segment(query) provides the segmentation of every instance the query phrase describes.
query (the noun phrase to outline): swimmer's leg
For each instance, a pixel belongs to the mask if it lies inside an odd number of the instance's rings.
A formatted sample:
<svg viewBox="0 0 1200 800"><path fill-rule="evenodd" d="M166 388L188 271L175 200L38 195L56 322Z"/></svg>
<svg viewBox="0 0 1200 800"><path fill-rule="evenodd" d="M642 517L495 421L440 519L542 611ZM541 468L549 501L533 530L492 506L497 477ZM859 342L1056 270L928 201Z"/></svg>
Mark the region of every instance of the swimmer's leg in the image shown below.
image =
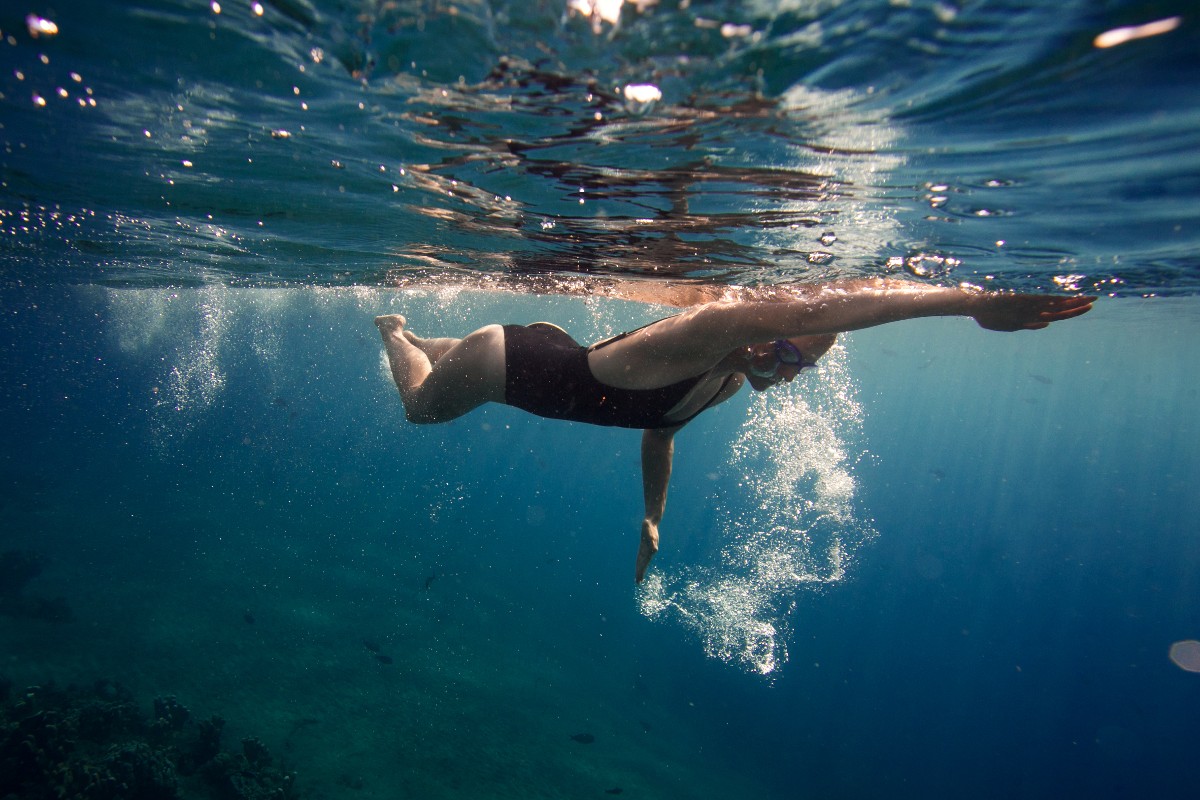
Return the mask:
<svg viewBox="0 0 1200 800"><path fill-rule="evenodd" d="M504 402L504 329L498 325L488 325L460 340L441 353L435 362L406 336L404 331L405 319L399 315L384 315L376 318L387 353L392 374L404 404L406 417L410 422L425 423L445 422L462 415L486 402Z"/></svg>
<svg viewBox="0 0 1200 800"><path fill-rule="evenodd" d="M421 338L407 329L402 333L409 342L426 354L432 364L434 363L447 352L459 343L462 339L452 338Z"/></svg>
<svg viewBox="0 0 1200 800"><path fill-rule="evenodd" d="M432 362L423 351L411 344L404 334L405 318L401 315L384 315L375 318L375 324L379 328L388 358L392 376L406 407L432 370Z"/></svg>

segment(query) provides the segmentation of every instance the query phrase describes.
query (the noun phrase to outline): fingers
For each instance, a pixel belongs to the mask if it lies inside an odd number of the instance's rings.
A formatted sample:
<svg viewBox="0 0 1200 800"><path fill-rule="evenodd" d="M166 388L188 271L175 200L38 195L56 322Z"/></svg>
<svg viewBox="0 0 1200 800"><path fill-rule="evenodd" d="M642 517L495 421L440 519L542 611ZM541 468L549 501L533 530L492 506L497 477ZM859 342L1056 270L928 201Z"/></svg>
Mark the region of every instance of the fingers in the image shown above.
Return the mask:
<svg viewBox="0 0 1200 800"><path fill-rule="evenodd" d="M635 582L640 584L644 579L650 563L659 548L659 537L657 526L646 519L643 523L635 569Z"/></svg>
<svg viewBox="0 0 1200 800"><path fill-rule="evenodd" d="M1075 297L1059 298L1057 305L1059 310L1066 311L1072 311L1082 313L1092 306L1097 298L1090 296L1073 296Z"/></svg>
<svg viewBox="0 0 1200 800"><path fill-rule="evenodd" d="M1052 308L1043 311L1038 315L1041 321L1051 322L1074 318L1090 311L1096 298L1083 296L1078 297L1064 298L1055 303Z"/></svg>
<svg viewBox="0 0 1200 800"><path fill-rule="evenodd" d="M1046 327L1052 323L1079 316L1090 311L1096 298L1089 296L1072 296L1068 297L1022 294L995 294L990 297L989 309L974 315L977 322L986 329L999 331L1038 330Z"/></svg>
<svg viewBox="0 0 1200 800"><path fill-rule="evenodd" d="M1080 316L1090 311L1096 298L1089 296L1075 296L1062 298L1039 298L1043 304L1043 308L1035 314L1035 320L1027 323L1022 327L1026 330L1039 330L1047 327L1052 323Z"/></svg>

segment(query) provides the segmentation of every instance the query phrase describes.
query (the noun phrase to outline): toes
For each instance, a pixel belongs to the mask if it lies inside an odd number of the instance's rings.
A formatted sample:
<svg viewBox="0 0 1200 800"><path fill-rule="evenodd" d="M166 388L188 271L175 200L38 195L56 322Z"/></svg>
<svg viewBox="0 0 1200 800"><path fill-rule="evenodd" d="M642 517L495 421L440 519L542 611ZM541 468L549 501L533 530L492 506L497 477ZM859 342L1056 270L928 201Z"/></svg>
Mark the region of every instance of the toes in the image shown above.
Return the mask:
<svg viewBox="0 0 1200 800"><path fill-rule="evenodd" d="M377 316L374 321L376 326L385 331L391 331L404 328L406 321L402 315L395 314L391 315L385 315Z"/></svg>

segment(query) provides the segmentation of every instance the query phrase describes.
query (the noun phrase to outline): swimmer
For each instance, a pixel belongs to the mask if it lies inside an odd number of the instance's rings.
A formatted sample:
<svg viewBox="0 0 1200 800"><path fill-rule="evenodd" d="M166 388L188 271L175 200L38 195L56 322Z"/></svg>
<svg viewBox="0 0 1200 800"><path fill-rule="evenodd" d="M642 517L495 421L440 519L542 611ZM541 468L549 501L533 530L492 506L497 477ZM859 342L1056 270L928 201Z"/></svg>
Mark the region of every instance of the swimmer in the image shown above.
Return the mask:
<svg viewBox="0 0 1200 800"><path fill-rule="evenodd" d="M811 368L835 343L837 334L903 320L934 316L967 316L986 329L998 331L1035 330L1088 312L1096 298L986 292L975 288L939 287L897 279L873 278L810 286L763 289L735 301L702 302L680 313L585 347L553 324L487 325L463 338L421 338L406 330L403 315L384 315L376 318L408 421L421 424L448 422L488 402L507 404L544 417L643 430L641 454L645 509L634 579L640 583L659 547L659 527L665 508L676 433L699 414L729 399L745 385L762 392Z"/></svg>

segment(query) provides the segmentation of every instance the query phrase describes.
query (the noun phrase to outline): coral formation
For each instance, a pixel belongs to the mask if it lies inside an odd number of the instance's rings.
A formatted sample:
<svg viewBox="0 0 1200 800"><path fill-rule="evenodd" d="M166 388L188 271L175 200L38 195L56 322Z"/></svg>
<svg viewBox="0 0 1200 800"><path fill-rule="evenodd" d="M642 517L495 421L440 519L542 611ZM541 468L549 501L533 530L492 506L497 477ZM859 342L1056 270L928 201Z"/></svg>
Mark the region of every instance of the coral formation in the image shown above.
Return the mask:
<svg viewBox="0 0 1200 800"><path fill-rule="evenodd" d="M68 797L84 800L183 800L190 797L211 800L285 800L294 796L293 776L276 766L265 745L256 738L243 739L240 753L222 752L220 742L224 722L218 716L192 724L190 712L173 696L154 699L153 718L147 718L139 709L131 693L117 683L99 680L90 688L37 686L14 692L10 681L0 679L0 798L47 800Z"/></svg>

